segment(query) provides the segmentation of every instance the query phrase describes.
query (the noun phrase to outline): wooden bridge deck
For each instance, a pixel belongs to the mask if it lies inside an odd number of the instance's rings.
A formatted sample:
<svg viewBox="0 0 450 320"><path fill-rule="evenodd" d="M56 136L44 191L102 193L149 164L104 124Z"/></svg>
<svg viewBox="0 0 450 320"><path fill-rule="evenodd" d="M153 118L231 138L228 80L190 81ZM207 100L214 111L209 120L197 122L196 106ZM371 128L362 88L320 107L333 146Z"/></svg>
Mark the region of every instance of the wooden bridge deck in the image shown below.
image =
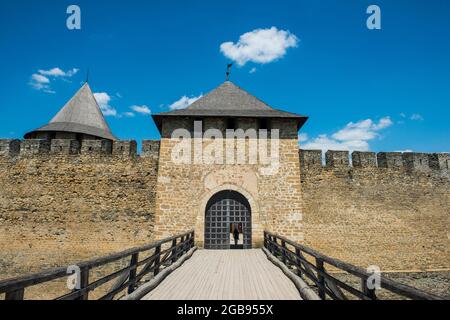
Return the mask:
<svg viewBox="0 0 450 320"><path fill-rule="evenodd" d="M280 269L271 263L261 249L253 249L251 250L199 250L179 268L171 274L156 288L142 299L145 300L252 300L302 300L295 286L283 273Z"/></svg>

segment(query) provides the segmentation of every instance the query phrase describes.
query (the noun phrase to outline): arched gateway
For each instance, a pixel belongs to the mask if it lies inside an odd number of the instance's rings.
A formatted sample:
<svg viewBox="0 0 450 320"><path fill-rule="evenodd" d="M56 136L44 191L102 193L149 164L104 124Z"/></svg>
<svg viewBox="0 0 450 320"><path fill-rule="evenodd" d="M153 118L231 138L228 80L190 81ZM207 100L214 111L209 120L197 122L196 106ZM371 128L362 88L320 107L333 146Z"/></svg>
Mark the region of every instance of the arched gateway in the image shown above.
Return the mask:
<svg viewBox="0 0 450 320"><path fill-rule="evenodd" d="M205 249L236 249L241 248L246 249L250 249L252 245L252 241L251 236L252 232L251 217L251 208L247 199L241 194L235 191L230 190L226 190L217 193L211 197L206 206L205 219L205 238L204 243ZM239 229L239 241L237 245L234 244L232 233L234 228Z"/></svg>

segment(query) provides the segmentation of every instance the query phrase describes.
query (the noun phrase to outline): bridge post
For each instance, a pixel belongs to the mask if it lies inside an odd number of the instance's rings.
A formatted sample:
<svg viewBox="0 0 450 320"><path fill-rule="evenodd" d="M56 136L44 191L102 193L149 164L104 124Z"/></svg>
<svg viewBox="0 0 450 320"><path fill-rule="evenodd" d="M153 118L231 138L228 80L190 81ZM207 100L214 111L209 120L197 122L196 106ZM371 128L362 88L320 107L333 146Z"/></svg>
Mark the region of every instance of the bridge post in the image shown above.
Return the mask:
<svg viewBox="0 0 450 320"><path fill-rule="evenodd" d="M172 240L172 244L171 253L172 257L171 262L174 263L176 262L178 258L177 245L177 240L176 238ZM181 238L181 243L184 243L182 242L183 238ZM183 248L181 248L181 251L183 251Z"/></svg>
<svg viewBox="0 0 450 320"><path fill-rule="evenodd" d="M266 239L267 235L265 230L263 233L263 247L267 249L268 249L267 246L267 237Z"/></svg>
<svg viewBox="0 0 450 320"><path fill-rule="evenodd" d="M130 266L134 269L130 269L129 276L129 282L130 284L128 288L128 294L130 294L134 291L135 287L136 276L138 259L139 253L134 253L131 257Z"/></svg>
<svg viewBox="0 0 450 320"><path fill-rule="evenodd" d="M377 298L375 293L375 289L369 289L367 285L367 278L361 278L361 284L362 292L371 299L374 300L378 299Z"/></svg>
<svg viewBox="0 0 450 320"><path fill-rule="evenodd" d="M274 236L272 236L273 252L273 253L276 257L279 253L278 243L278 239Z"/></svg>
<svg viewBox="0 0 450 320"><path fill-rule="evenodd" d="M178 250L177 251L177 259L181 257L185 252L186 245L185 241L187 238L187 236L182 236L180 242L181 240L182 245L180 249Z"/></svg>
<svg viewBox="0 0 450 320"><path fill-rule="evenodd" d="M88 266L81 268L80 279L80 290L83 290L87 288L89 284L89 273L90 271ZM87 289L81 296L76 299L77 300L88 300L89 291Z"/></svg>
<svg viewBox="0 0 450 320"><path fill-rule="evenodd" d="M299 248L295 248L296 260L297 267L296 265L297 271L297 275L300 276L302 275L301 268L301 262L300 258L301 252Z"/></svg>
<svg viewBox="0 0 450 320"><path fill-rule="evenodd" d="M273 248L273 254L276 258L278 254L278 248L277 243L278 245L277 238L273 236L272 235L271 240Z"/></svg>
<svg viewBox="0 0 450 320"><path fill-rule="evenodd" d="M287 257L286 250L286 244L284 240L282 240L281 243L281 248L282 246L281 252L282 260L283 264L287 265L287 260L286 255Z"/></svg>
<svg viewBox="0 0 450 320"><path fill-rule="evenodd" d="M161 244L159 244L155 249L155 261L154 276L155 276L159 273L160 269L161 251Z"/></svg>
<svg viewBox="0 0 450 320"><path fill-rule="evenodd" d="M322 300L325 300L326 296L325 287L325 279L323 275L320 272L325 273L324 263L322 259L318 258L316 258L316 265L319 272L318 272L317 272L319 296Z"/></svg>
<svg viewBox="0 0 450 320"><path fill-rule="evenodd" d="M5 296L5 300L23 300L24 296L24 288L23 288L12 291L6 292Z"/></svg>
<svg viewBox="0 0 450 320"><path fill-rule="evenodd" d="M191 234L189 234L189 241L187 251L188 251L192 248L194 247L195 243L195 233L193 230Z"/></svg>

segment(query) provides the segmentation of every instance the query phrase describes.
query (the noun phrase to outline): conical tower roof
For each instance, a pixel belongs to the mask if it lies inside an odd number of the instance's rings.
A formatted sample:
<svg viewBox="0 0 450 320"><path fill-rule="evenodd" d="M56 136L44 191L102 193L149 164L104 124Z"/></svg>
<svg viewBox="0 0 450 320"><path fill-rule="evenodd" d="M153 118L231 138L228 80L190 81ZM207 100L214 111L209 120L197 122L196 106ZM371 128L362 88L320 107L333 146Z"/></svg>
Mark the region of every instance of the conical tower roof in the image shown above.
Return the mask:
<svg viewBox="0 0 450 320"><path fill-rule="evenodd" d="M153 115L153 118L160 131L161 129L162 118L167 117L238 117L261 118L291 118L297 121L299 129L306 122L307 117L275 109L231 82L227 80L218 87L192 104L188 107L184 109L161 113Z"/></svg>
<svg viewBox="0 0 450 320"><path fill-rule="evenodd" d="M36 132L65 132L86 134L105 139L116 140L104 118L104 117L88 83L86 82L78 91L53 118L48 124L35 130L26 134L25 138L29 137Z"/></svg>

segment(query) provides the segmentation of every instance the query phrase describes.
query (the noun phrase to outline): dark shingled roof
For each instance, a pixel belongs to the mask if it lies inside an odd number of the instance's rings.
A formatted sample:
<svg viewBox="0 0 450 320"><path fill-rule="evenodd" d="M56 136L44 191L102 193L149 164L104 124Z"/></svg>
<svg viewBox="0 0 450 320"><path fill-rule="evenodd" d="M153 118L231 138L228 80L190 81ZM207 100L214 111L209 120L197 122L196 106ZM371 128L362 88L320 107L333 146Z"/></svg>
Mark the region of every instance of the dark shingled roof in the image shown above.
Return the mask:
<svg viewBox="0 0 450 320"><path fill-rule="evenodd" d="M162 119L166 117L241 117L264 118L288 118L297 120L299 130L306 121L307 117L271 108L270 106L229 81L226 81L218 87L192 104L188 107L184 109L156 114L152 116L159 130L161 130Z"/></svg>
<svg viewBox="0 0 450 320"><path fill-rule="evenodd" d="M63 132L87 134L101 138L112 140L116 140L104 118L90 87L86 82L79 90L66 104L47 125L43 126L24 135L26 139L36 132Z"/></svg>

